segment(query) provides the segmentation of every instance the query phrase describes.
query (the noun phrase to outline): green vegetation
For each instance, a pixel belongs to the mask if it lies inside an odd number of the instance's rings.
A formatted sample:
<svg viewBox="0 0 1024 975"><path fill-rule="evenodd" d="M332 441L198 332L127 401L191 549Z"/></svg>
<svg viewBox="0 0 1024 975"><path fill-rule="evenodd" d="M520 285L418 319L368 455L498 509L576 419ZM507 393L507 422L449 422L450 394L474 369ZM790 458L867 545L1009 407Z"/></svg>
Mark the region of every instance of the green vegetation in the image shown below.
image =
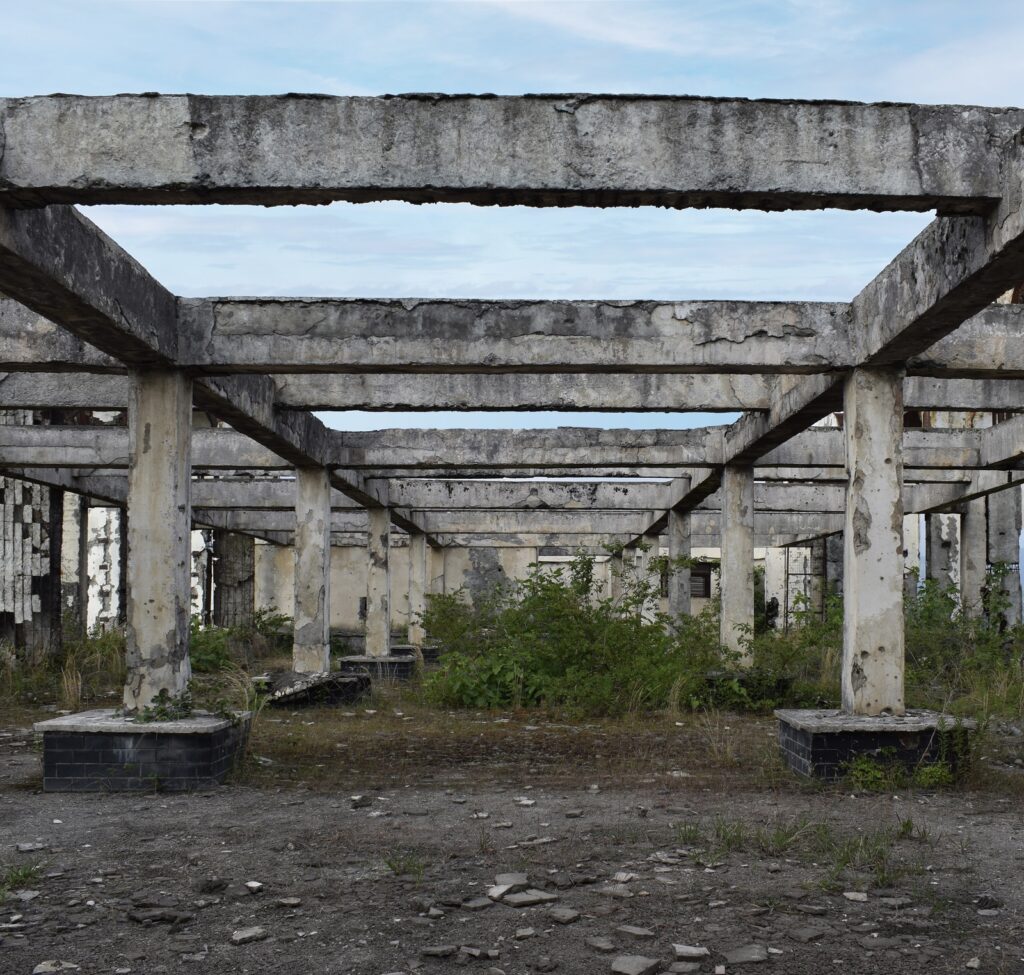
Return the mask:
<svg viewBox="0 0 1024 975"><path fill-rule="evenodd" d="M606 597L596 582L593 557L582 555L566 566L534 565L527 578L500 585L469 603L462 591L429 598L423 621L428 634L441 648L441 667L426 682L427 699L444 707L497 708L544 707L573 715L608 716L663 709L770 711L773 707L838 707L843 613L842 596L829 592L820 608L798 598L789 632L759 627L747 635L748 665L719 645L717 607L713 600L700 615L675 619L649 609L657 604L661 575L678 570L666 558L652 559L646 578L629 568L623 572L618 598ZM1024 628L1006 629L1002 622L1004 566L994 566L990 573L982 612L969 616L960 611L957 593L928 582L906 601L907 703L977 717L1002 716L1018 718L1024 711ZM940 785L944 773L935 767L920 772L922 786Z"/></svg>
<svg viewBox="0 0 1024 975"><path fill-rule="evenodd" d="M0 869L0 904L4 903L11 892L24 888L35 881L40 876L42 867L38 864L26 864Z"/></svg>
<svg viewBox="0 0 1024 975"><path fill-rule="evenodd" d="M659 613L644 613L644 605L656 602L666 559L652 560L651 573L643 578L629 569L622 574L622 595L616 599L600 595L592 557L580 556L566 567L534 566L526 578L495 587L470 605L461 592L429 597L423 625L443 650L440 669L425 680L428 700L445 707L503 708L540 707L557 708L576 715L610 715L697 703L708 688L707 673L726 666L727 660L718 645L717 622L713 611L674 621Z"/></svg>

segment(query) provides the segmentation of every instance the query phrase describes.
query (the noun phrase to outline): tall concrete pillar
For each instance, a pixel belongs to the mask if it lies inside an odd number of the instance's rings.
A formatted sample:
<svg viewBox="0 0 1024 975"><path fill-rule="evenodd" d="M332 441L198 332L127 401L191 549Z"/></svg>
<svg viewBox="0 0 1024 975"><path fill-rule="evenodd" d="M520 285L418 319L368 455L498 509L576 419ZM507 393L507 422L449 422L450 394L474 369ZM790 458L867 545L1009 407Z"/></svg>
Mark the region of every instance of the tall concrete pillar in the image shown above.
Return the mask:
<svg viewBox="0 0 1024 975"><path fill-rule="evenodd" d="M961 605L964 613L969 616L980 615L987 567L987 509L986 498L982 497L965 503L961 508L960 521L960 581Z"/></svg>
<svg viewBox="0 0 1024 975"><path fill-rule="evenodd" d="M186 691L191 674L188 650L190 611L191 533L190 514L192 380L178 371L144 371L134 373L128 412L129 437L127 595L127 676L123 705L131 713L147 706L163 692L174 699Z"/></svg>
<svg viewBox="0 0 1024 975"><path fill-rule="evenodd" d="M848 479L846 503L844 577L844 638L841 680L843 711L857 715L904 714L903 516L902 497L903 370L890 368L857 368L847 378L844 391L844 428Z"/></svg>
<svg viewBox="0 0 1024 975"><path fill-rule="evenodd" d="M670 616L689 615L691 611L690 588L690 567L682 568L672 565L669 580L668 611ZM670 560L690 557L690 513L670 511L668 517L668 543Z"/></svg>
<svg viewBox="0 0 1024 975"><path fill-rule="evenodd" d="M1009 604L1004 614L1007 625L1015 625L1022 620L1020 568L1019 570L1019 550L1022 512L1020 487L1014 487L988 495L988 563L1003 563L1009 567L1002 584Z"/></svg>
<svg viewBox="0 0 1024 975"><path fill-rule="evenodd" d="M826 553L825 584L828 592L843 593L843 565L844 551L843 534L828 535L825 541L826 545Z"/></svg>
<svg viewBox="0 0 1024 975"><path fill-rule="evenodd" d="M644 534L640 558L640 573L642 581L653 588L653 592L642 608L642 614L645 619L652 621L660 605L660 577L652 574L652 561L659 556L660 542L660 535Z"/></svg>
<svg viewBox="0 0 1024 975"><path fill-rule="evenodd" d="M720 593L721 597L720 639L723 646L747 656L747 650L741 641L754 624L754 509L753 468L728 466L724 469L722 484Z"/></svg>
<svg viewBox="0 0 1024 975"><path fill-rule="evenodd" d="M255 610L255 541L252 537L228 531L213 531L213 579L214 585L212 610L214 625L222 627L245 627L252 623Z"/></svg>
<svg viewBox="0 0 1024 975"><path fill-rule="evenodd" d="M411 645L419 647L423 645L425 633L419 617L426 609L426 597L429 583L428 568L429 548L426 535L421 533L414 533L410 535L409 554L409 579L408 602L409 617L408 628L408 640Z"/></svg>
<svg viewBox="0 0 1024 975"><path fill-rule="evenodd" d="M960 560L960 549L959 528L957 516L952 514L931 513L926 515L926 548L927 578L935 581L942 589L959 588Z"/></svg>
<svg viewBox="0 0 1024 975"><path fill-rule="evenodd" d="M368 508L367 583L365 654L374 657L387 657L390 653L390 569L389 560L391 515L388 508Z"/></svg>
<svg viewBox="0 0 1024 975"><path fill-rule="evenodd" d="M621 599L623 592L623 575L628 559L632 558L633 552L629 549L625 549L610 556L608 564L609 578L609 595L612 600L617 602Z"/></svg>
<svg viewBox="0 0 1024 975"><path fill-rule="evenodd" d="M299 673L323 673L330 671L330 579L331 557L330 537L331 515L331 489L328 471L321 468L297 468L296 473L296 530L294 544L294 615L293 669Z"/></svg>
<svg viewBox="0 0 1024 975"><path fill-rule="evenodd" d="M83 496L65 492L63 498L61 564L61 612L68 634L81 635L87 631L88 608L88 500Z"/></svg>

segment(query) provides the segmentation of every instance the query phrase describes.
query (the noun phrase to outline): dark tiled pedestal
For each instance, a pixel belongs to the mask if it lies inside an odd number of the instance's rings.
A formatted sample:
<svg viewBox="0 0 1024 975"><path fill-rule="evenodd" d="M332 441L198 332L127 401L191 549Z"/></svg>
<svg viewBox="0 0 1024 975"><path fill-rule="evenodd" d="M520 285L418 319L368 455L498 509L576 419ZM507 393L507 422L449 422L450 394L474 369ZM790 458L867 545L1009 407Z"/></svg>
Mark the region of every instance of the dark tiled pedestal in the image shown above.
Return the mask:
<svg viewBox="0 0 1024 975"><path fill-rule="evenodd" d="M400 681L413 679L417 671L419 656L413 653L393 653L386 657L360 656L348 656L339 658L339 670L345 674L367 673L373 681L385 680Z"/></svg>
<svg viewBox="0 0 1024 975"><path fill-rule="evenodd" d="M213 788L221 784L242 753L250 722L250 712L239 713L232 719L201 713L182 720L138 723L111 710L96 710L51 719L35 724L35 730L43 734L44 791L59 792L138 791L183 791Z"/></svg>
<svg viewBox="0 0 1024 975"><path fill-rule="evenodd" d="M976 722L925 710L913 710L900 717L886 716L870 717L849 715L837 710L778 710L774 712L779 722L779 740L784 762L798 774L830 780L840 778L857 757L866 756L885 764L900 764L911 770L923 765L945 762L954 771L966 757L967 736L976 729Z"/></svg>

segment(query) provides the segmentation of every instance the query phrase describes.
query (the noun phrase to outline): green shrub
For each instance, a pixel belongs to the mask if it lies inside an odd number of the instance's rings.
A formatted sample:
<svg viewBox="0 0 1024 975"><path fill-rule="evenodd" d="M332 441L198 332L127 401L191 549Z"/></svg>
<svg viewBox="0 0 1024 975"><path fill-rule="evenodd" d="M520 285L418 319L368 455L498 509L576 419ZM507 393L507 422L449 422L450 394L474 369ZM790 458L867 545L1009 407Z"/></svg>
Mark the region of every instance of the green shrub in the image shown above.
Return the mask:
<svg viewBox="0 0 1024 975"><path fill-rule="evenodd" d="M651 560L649 575L642 577L631 569L624 569L620 597L603 597L594 576L594 558L582 554L567 566L534 565L526 578L502 584L478 596L471 606L461 592L429 597L423 627L441 649L440 668L425 682L428 698L441 706L490 708L549 707L587 715L606 715L698 702L706 690L708 672L728 662L718 645L718 623L713 611L676 620L644 608L657 603L662 572L671 570L664 559Z"/></svg>

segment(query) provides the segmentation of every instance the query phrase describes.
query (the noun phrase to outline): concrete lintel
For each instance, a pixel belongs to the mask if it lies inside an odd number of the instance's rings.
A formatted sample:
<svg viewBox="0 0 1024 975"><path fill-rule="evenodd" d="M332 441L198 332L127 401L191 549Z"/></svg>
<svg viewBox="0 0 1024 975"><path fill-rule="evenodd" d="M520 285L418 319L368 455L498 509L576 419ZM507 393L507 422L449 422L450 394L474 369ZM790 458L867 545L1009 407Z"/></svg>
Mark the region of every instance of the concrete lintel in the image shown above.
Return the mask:
<svg viewBox="0 0 1024 975"><path fill-rule="evenodd" d="M545 206L720 206L774 210L833 207L979 213L1004 191L993 146L1009 140L1024 123L1020 110L973 107L628 95L560 94L507 97L432 94L378 97L143 95L96 96L56 95L0 100L0 124L7 142L0 166L0 201L33 206L57 203L246 203L263 205L382 200Z"/></svg>

